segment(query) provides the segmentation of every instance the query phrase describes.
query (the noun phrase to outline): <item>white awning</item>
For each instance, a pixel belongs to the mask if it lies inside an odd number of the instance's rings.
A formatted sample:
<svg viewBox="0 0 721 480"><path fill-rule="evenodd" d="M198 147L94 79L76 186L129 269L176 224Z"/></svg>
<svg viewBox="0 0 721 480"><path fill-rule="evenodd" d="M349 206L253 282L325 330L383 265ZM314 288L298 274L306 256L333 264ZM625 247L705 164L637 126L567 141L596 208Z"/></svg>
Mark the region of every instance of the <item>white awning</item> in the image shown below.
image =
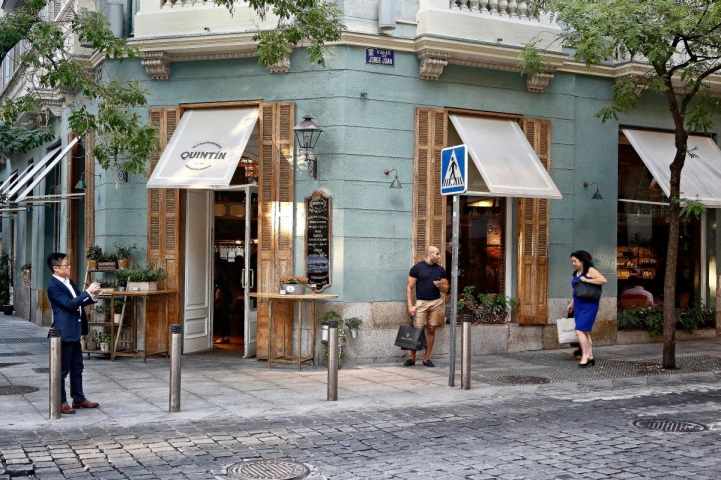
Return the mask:
<svg viewBox="0 0 721 480"><path fill-rule="evenodd" d="M10 182L2 191L3 194L8 195L8 194L20 180L24 178L33 168L34 164L31 159L31 161L20 174L15 177L15 179Z"/></svg>
<svg viewBox="0 0 721 480"><path fill-rule="evenodd" d="M80 137L76 137L63 149L59 155L55 156L52 160L48 162L45 168L19 196L16 201L19 202L24 200L32 191L34 187L38 185L57 164L57 163L61 161L70 150L78 141ZM45 159L37 166L37 170L40 170Z"/></svg>
<svg viewBox="0 0 721 480"><path fill-rule="evenodd" d="M0 194L4 192L17 177L18 175L18 171L16 168L10 175L0 186Z"/></svg>
<svg viewBox="0 0 721 480"><path fill-rule="evenodd" d="M463 143L467 145L472 162L469 166L467 194L473 195L511 197L563 198L516 121L512 120L450 114L450 118Z"/></svg>
<svg viewBox="0 0 721 480"><path fill-rule="evenodd" d="M183 115L147 184L147 188L184 188L207 189L227 189L239 163L258 118L259 110L256 106L243 108L188 110Z"/></svg>
<svg viewBox="0 0 721 480"><path fill-rule="evenodd" d="M680 187L681 197L693 200L697 198L704 206L717 208L721 207L721 151L712 138L692 135L688 139L688 151L681 175L681 182ZM673 161L676 152L675 137L672 133L626 129L621 129L667 197L670 196L670 165Z"/></svg>
<svg viewBox="0 0 721 480"><path fill-rule="evenodd" d="M28 166L18 179L18 180L6 193L10 200L15 201L11 198L34 177L50 160L54 158L61 149L61 147L57 147L49 152L37 163L32 165L32 167Z"/></svg>

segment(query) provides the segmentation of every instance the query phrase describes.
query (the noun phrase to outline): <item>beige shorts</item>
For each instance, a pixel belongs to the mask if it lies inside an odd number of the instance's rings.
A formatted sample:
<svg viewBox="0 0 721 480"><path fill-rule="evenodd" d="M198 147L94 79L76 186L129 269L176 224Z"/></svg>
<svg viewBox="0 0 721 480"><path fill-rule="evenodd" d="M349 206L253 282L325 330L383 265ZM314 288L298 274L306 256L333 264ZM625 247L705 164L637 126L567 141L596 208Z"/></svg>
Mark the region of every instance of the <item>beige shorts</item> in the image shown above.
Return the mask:
<svg viewBox="0 0 721 480"><path fill-rule="evenodd" d="M442 297L436 300L416 300L416 314L414 318L414 326L417 328L423 328L426 326L442 326L445 322L445 315L444 300Z"/></svg>

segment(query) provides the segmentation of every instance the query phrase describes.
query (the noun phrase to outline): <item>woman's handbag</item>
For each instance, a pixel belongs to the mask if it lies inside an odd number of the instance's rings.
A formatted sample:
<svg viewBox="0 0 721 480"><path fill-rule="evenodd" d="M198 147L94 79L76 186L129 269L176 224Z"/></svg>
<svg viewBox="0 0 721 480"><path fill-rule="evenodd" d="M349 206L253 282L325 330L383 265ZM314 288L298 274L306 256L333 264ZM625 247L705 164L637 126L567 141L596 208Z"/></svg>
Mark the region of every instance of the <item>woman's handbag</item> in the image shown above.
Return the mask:
<svg viewBox="0 0 721 480"><path fill-rule="evenodd" d="M579 298L584 300L597 301L601 298L602 291L602 287L599 285L579 281L574 287L575 296Z"/></svg>

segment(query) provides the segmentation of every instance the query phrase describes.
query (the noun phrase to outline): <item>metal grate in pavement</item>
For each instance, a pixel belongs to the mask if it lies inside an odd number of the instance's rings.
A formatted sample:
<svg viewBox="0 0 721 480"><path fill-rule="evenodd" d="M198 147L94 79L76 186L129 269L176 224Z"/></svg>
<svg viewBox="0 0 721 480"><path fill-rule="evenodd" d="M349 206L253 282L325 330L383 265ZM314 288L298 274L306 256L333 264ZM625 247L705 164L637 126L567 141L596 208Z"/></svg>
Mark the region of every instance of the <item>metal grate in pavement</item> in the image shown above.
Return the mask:
<svg viewBox="0 0 721 480"><path fill-rule="evenodd" d="M501 369L476 372L472 375L472 379L477 382L499 386L508 385L509 381L501 377L524 377L533 376L548 379L548 383L579 382L615 378L639 377L652 375L657 376L684 373L711 372L721 370L721 358L707 355L686 356L677 358L677 370L664 370L658 362L620 361L596 358L596 365L582 369L578 367L578 361L571 358L567 352L552 353L530 352L502 355L504 357L524 364Z"/></svg>
<svg viewBox="0 0 721 480"><path fill-rule="evenodd" d="M36 392L40 389L36 387L28 386L17 385L15 386L0 386L0 396L13 395L18 395Z"/></svg>
<svg viewBox="0 0 721 480"><path fill-rule="evenodd" d="M34 343L49 343L49 339L46 337L8 337L4 338L0 338L0 344L13 344Z"/></svg>
<svg viewBox="0 0 721 480"><path fill-rule="evenodd" d="M229 478L237 480L299 480L305 478L311 471L301 463L288 461L272 460L259 460L257 461L241 462L235 463L227 467L226 471Z"/></svg>
<svg viewBox="0 0 721 480"><path fill-rule="evenodd" d="M8 363L0 363L0 368L9 367L13 366L18 365L24 364L26 362L12 362Z"/></svg>
<svg viewBox="0 0 721 480"><path fill-rule="evenodd" d="M29 352L2 352L4 353L0 353L0 357L23 356L28 356L33 355Z"/></svg>
<svg viewBox="0 0 721 480"><path fill-rule="evenodd" d="M33 371L37 373L48 373L50 372L50 368L48 367L40 367L36 368L33 368Z"/></svg>
<svg viewBox="0 0 721 480"><path fill-rule="evenodd" d="M675 432L684 433L705 431L708 427L705 425L693 422L673 420L657 419L652 419L650 420L638 420L632 423L638 427L666 432Z"/></svg>

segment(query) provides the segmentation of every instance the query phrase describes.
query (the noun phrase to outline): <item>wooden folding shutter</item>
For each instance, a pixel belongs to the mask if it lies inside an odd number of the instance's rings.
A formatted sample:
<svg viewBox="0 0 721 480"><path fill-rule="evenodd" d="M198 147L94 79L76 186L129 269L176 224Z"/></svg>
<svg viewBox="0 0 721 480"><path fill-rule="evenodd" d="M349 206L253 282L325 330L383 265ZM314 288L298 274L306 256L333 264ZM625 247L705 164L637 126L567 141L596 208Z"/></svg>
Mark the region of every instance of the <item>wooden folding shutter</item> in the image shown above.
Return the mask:
<svg viewBox="0 0 721 480"><path fill-rule="evenodd" d="M518 246L519 256L518 260L517 293L518 297L517 322L521 324L545 324L548 320L548 278L549 234L550 216L548 199L520 198L518 202ZM523 119L522 126L526 137L540 159L546 170L550 172L550 121L529 119Z"/></svg>
<svg viewBox="0 0 721 480"><path fill-rule="evenodd" d="M435 109L417 108L415 115L414 176L413 209L413 233L412 244L414 263L424 258L427 246L432 245L437 246L443 253L446 241L445 235L446 207L445 197L440 194L440 163L441 151L444 147L446 142L446 115L443 109Z"/></svg>
<svg viewBox="0 0 721 480"><path fill-rule="evenodd" d="M95 244L95 187L95 161L92 152L94 145L94 132L88 132L85 137L85 173L84 178L86 185L84 200L85 204L85 234L84 241L86 250L90 246Z"/></svg>
<svg viewBox="0 0 721 480"><path fill-rule="evenodd" d="M278 290L280 277L293 274L293 221L294 201L293 138L294 104L282 102L276 103L264 103L261 107L260 121L259 164L259 206L258 291L271 292ZM283 350L290 353L292 346L292 336L287 334L285 346L278 339L278 332L285 328L292 332L292 311L290 302L276 302L274 304L274 335L272 348L276 356L282 355ZM257 317L257 359L264 359L268 357L268 343L269 305L265 299L258 302Z"/></svg>
<svg viewBox="0 0 721 480"><path fill-rule="evenodd" d="M174 290L179 293L169 299L168 324L181 323L181 297L182 275L181 264L182 260L180 240L182 223L181 189L148 189L148 207L147 262L163 268L168 278L159 284L160 289ZM179 108L152 108L149 113L151 125L159 129L161 149L165 148L175 129L179 120ZM164 315L164 299L149 296L146 313L148 322L158 321L160 315ZM166 348L168 339L168 332L159 332L149 329L146 350L160 350ZM159 152L150 157L149 176L157 164L160 156Z"/></svg>

